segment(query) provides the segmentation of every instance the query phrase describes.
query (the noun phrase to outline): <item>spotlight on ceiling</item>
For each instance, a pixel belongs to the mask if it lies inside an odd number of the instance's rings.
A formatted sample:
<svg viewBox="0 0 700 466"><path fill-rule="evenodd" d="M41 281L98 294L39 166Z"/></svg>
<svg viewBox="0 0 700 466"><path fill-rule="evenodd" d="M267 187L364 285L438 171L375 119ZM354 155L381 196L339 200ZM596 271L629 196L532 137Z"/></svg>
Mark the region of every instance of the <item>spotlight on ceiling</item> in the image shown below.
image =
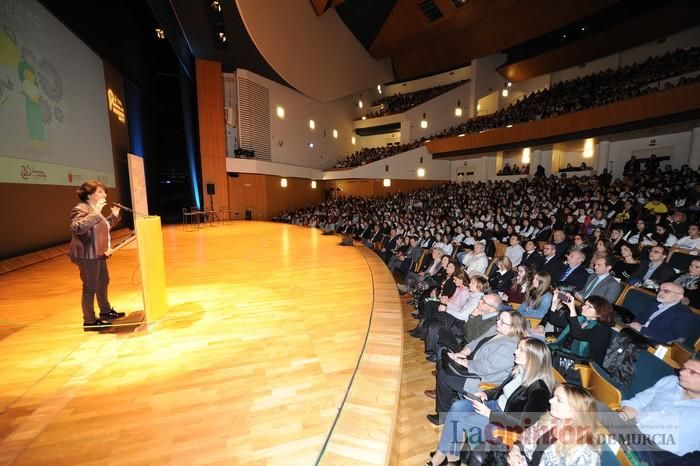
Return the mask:
<svg viewBox="0 0 700 466"><path fill-rule="evenodd" d="M222 9L221 6L220 2L217 0L213 0L210 5L211 9L217 12L221 12Z"/></svg>

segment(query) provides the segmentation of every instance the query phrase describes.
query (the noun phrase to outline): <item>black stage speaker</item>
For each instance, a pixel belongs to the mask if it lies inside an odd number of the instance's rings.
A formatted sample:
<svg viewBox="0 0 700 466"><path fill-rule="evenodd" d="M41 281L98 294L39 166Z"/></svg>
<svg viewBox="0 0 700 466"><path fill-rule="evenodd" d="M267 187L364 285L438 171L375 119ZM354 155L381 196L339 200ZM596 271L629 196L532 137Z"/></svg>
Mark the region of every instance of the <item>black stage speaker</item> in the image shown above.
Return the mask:
<svg viewBox="0 0 700 466"><path fill-rule="evenodd" d="M207 186L207 194L210 195L215 195L215 184L211 183L208 183Z"/></svg>

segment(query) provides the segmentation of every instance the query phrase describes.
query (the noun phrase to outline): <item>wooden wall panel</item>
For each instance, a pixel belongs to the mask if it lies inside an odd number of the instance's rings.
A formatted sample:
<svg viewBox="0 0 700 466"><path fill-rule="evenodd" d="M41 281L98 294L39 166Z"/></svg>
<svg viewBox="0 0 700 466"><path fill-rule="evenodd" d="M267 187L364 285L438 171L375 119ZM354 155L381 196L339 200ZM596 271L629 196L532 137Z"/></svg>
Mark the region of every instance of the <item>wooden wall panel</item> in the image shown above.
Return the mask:
<svg viewBox="0 0 700 466"><path fill-rule="evenodd" d="M216 61L196 59L196 80L200 146L200 154L202 177L202 191L203 207L209 210L211 205L210 197L206 193L207 183L214 183L216 194L212 197L215 210L228 206L229 199L226 166L226 156L224 114L224 89L221 63Z"/></svg>
<svg viewBox="0 0 700 466"><path fill-rule="evenodd" d="M426 146L430 154L436 154L459 151L466 151L481 148L485 151L494 146L519 143L525 144L529 141L584 132L591 132L597 129L647 120L700 109L700 82L599 107L551 118L516 125L510 128L503 128L485 132L481 134L469 134L463 137L455 137L431 140Z"/></svg>
<svg viewBox="0 0 700 466"><path fill-rule="evenodd" d="M317 181L317 189L311 189L311 180L299 178L287 178L288 182L287 188L282 188L280 182L281 177L269 175L255 174L241 174L237 177L228 177L229 200L235 219L243 219L247 209L253 209L253 220L269 220L286 210L294 210L321 202L325 197L325 182Z"/></svg>
<svg viewBox="0 0 700 466"><path fill-rule="evenodd" d="M383 179L354 179L348 180L326 181L326 189L341 188L339 194L346 197L352 196L361 197L381 196L401 192L408 192L444 183L450 180L391 180L391 186L387 188L383 186Z"/></svg>

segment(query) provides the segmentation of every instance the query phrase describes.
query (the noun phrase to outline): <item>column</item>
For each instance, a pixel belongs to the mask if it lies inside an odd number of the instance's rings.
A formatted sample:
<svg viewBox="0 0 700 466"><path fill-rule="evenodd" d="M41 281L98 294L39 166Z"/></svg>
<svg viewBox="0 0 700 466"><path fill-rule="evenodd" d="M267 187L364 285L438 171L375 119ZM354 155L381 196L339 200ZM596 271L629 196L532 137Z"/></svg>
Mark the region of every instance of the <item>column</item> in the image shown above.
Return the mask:
<svg viewBox="0 0 700 466"><path fill-rule="evenodd" d="M691 131L690 151L688 160L688 164L691 169L697 170L700 163L700 127L696 127Z"/></svg>
<svg viewBox="0 0 700 466"><path fill-rule="evenodd" d="M596 171L598 174L602 173L604 169L608 167L610 152L610 141L599 141L597 149L597 162Z"/></svg>
<svg viewBox="0 0 700 466"><path fill-rule="evenodd" d="M538 165L542 165L542 150L540 149L535 149L531 154L530 172L529 172L531 175L535 173L537 169Z"/></svg>

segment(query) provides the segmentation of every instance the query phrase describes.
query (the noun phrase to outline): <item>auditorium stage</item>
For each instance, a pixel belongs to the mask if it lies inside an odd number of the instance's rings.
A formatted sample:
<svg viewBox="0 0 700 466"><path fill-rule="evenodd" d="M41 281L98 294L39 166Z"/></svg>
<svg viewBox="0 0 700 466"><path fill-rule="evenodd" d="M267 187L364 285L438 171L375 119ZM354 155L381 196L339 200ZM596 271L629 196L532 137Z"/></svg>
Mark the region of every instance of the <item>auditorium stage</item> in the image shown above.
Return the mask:
<svg viewBox="0 0 700 466"><path fill-rule="evenodd" d="M143 316L136 250L123 249L110 259L110 300L115 309L128 313L123 326L104 333L83 332L79 303L81 286L76 267L64 256L0 276L0 464L315 464L324 446L364 346L366 351L355 384L374 393L357 404L358 393L351 390L335 430L354 426L351 412L375 418L377 426L385 427L397 410L401 369L401 316L395 287L385 266L363 247L338 247L339 237L320 235L319 230L274 223L240 222L184 232L180 226L164 228L169 311L159 323L136 325ZM379 465L392 436L368 435L358 430L353 441L331 438L322 459L322 464L349 464L352 458ZM372 376L384 378L377 387L368 382ZM371 322L370 338L364 342Z"/></svg>

